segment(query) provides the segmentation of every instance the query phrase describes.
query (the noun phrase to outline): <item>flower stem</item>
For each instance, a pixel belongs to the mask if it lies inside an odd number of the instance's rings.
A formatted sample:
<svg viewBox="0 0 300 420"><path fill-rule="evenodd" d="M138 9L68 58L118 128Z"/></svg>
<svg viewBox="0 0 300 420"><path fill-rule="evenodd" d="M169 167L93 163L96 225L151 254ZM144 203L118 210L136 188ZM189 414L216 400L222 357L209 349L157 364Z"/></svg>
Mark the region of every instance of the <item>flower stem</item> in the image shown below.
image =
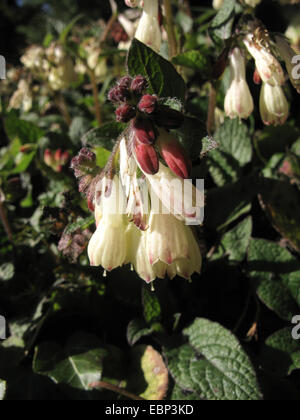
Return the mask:
<svg viewBox="0 0 300 420"><path fill-rule="evenodd" d="M124 389L117 386L103 381L99 381L99 382L92 383L90 384L90 388L99 388L106 389L129 398L132 400L145 400L145 399L139 396L129 392Z"/></svg>
<svg viewBox="0 0 300 420"><path fill-rule="evenodd" d="M97 121L99 126L102 124L102 116L101 107L99 99L99 91L96 79L95 73L93 70L89 69L88 68L88 72L92 86L94 100L95 108L95 113Z"/></svg>
<svg viewBox="0 0 300 420"><path fill-rule="evenodd" d="M65 121L68 126L72 125L71 124L71 117L68 110L67 105L63 96L62 93L59 92L59 93L56 92L54 97L56 105L64 118Z"/></svg>
<svg viewBox="0 0 300 420"><path fill-rule="evenodd" d="M207 126L207 131L209 135L211 135L213 130L215 117L215 113L217 94L216 89L213 83L211 83L210 86L209 103L208 107Z"/></svg>
<svg viewBox="0 0 300 420"><path fill-rule="evenodd" d="M172 9L170 0L163 0L163 3L165 11L166 25L166 29L168 36L169 48L170 54L169 54L171 59L178 54L178 46L175 31Z"/></svg>

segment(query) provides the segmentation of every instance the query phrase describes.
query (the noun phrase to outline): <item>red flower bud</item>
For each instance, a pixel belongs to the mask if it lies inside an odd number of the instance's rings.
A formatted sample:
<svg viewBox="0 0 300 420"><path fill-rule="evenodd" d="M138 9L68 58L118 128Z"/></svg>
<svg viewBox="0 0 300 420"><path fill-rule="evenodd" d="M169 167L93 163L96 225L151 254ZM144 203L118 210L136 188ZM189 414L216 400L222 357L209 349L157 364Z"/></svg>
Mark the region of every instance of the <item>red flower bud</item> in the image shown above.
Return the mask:
<svg viewBox="0 0 300 420"><path fill-rule="evenodd" d="M144 76L139 75L135 77L132 82L131 87L132 92L137 95L140 95L146 90L147 86L147 81Z"/></svg>
<svg viewBox="0 0 300 420"><path fill-rule="evenodd" d="M260 85L262 82L262 80L259 73L257 69L255 69L253 76L253 80L255 84Z"/></svg>
<svg viewBox="0 0 300 420"><path fill-rule="evenodd" d="M157 135L156 130L154 125L150 120L146 119L138 119L136 118L133 122L132 126L135 136L140 143L147 144L153 144L156 139Z"/></svg>
<svg viewBox="0 0 300 420"><path fill-rule="evenodd" d="M155 122L158 126L163 127L167 129L174 129L178 128L182 125L184 121L184 117L182 113L163 105L160 105L155 115Z"/></svg>
<svg viewBox="0 0 300 420"><path fill-rule="evenodd" d="M138 105L138 109L142 112L148 114L152 114L156 109L158 101L156 96L152 95L144 95Z"/></svg>
<svg viewBox="0 0 300 420"><path fill-rule="evenodd" d="M57 149L54 155L54 158L57 163L59 163L61 159L62 155L62 151L61 149Z"/></svg>
<svg viewBox="0 0 300 420"><path fill-rule="evenodd" d="M117 85L110 90L108 94L108 99L112 102L118 103L122 102L126 102L130 97L130 92L128 88L126 86L122 85Z"/></svg>
<svg viewBox="0 0 300 420"><path fill-rule="evenodd" d="M158 138L157 143L160 153L164 159L171 170L177 175L182 178L188 178L192 167L191 161L188 157L186 151L178 140L166 131L162 130L160 135Z"/></svg>
<svg viewBox="0 0 300 420"><path fill-rule="evenodd" d="M132 82L132 78L129 76L125 76L121 78L118 82L118 86L122 88L124 88L130 90L130 89Z"/></svg>
<svg viewBox="0 0 300 420"><path fill-rule="evenodd" d="M116 120L119 122L127 123L128 122L133 118L135 117L136 113L135 109L131 106L128 104L123 104L122 106L121 104L115 112L116 116Z"/></svg>
<svg viewBox="0 0 300 420"><path fill-rule="evenodd" d="M136 138L134 142L134 147L136 158L141 168L145 173L153 175L157 173L159 169L159 162L157 154L153 146L152 145L144 144L140 143Z"/></svg>

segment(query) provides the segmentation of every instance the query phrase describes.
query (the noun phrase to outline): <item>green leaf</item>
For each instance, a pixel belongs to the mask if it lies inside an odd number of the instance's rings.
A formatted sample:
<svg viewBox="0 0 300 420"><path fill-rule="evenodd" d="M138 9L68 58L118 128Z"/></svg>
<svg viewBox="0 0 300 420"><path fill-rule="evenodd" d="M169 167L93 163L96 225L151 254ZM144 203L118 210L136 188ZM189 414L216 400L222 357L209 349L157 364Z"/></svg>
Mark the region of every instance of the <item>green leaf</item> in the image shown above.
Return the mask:
<svg viewBox="0 0 300 420"><path fill-rule="evenodd" d="M126 127L125 124L114 122L110 122L112 123L107 123L102 125L101 127L97 128L91 130L83 136L82 141L83 145L86 145L102 147L106 149L111 151L114 146L114 141L118 139L118 138L122 133Z"/></svg>
<svg viewBox="0 0 300 420"><path fill-rule="evenodd" d="M31 143L35 143L44 136L44 131L36 125L34 123L20 119L13 113L9 113L6 117L4 122L7 135L13 141L16 137L20 140L22 144Z"/></svg>
<svg viewBox="0 0 300 420"><path fill-rule="evenodd" d="M230 38L232 31L232 27L234 19L234 15L236 4L236 0L226 0L212 21L210 29L211 34L214 40L217 38L224 40Z"/></svg>
<svg viewBox="0 0 300 420"><path fill-rule="evenodd" d="M84 134L88 132L91 127L91 125L88 119L80 116L73 119L69 129L69 135L71 140L74 145L79 146L81 145L81 139Z"/></svg>
<svg viewBox="0 0 300 420"><path fill-rule="evenodd" d="M71 337L64 349L54 342L43 343L36 348L33 364L33 370L37 373L48 376L56 383L61 384L66 384L73 388L86 391L91 391L90 384L101 380L103 369L103 361L108 352L101 347L97 339L92 336L79 333Z"/></svg>
<svg viewBox="0 0 300 420"><path fill-rule="evenodd" d="M6 393L6 382L0 379L0 400L4 400Z"/></svg>
<svg viewBox="0 0 300 420"><path fill-rule="evenodd" d="M127 58L127 64L128 72L131 76L142 75L148 80L148 89L149 93L156 94L162 97L175 97L184 102L185 100L185 91L186 93L185 83L172 64L156 53L150 48L136 39L133 39Z"/></svg>
<svg viewBox="0 0 300 420"><path fill-rule="evenodd" d="M6 281L10 280L14 277L15 271L14 265L11 263L5 263L0 266L0 281Z"/></svg>
<svg viewBox="0 0 300 420"><path fill-rule="evenodd" d="M197 318L192 325L184 330L184 334L188 336L190 344L194 348L196 352L203 356L204 360L198 360L194 367L195 371L192 374L200 373L200 377L205 372L205 379L209 385L209 394L215 396L215 399L234 400L259 400L262 398L257 381L256 375L248 356L242 348L235 336L229 331L220 325L209 320Z"/></svg>
<svg viewBox="0 0 300 420"><path fill-rule="evenodd" d="M288 240L290 244L296 251L300 252L300 214L299 210L300 204L300 190L286 181L281 181L270 179L264 179L263 188L260 195L260 201L263 209L274 227L284 238Z"/></svg>
<svg viewBox="0 0 300 420"><path fill-rule="evenodd" d="M69 224L66 228L65 232L63 233L67 234L70 234L75 232L79 229L84 230L94 224L95 220L93 215L90 216L85 218L81 218L74 223Z"/></svg>
<svg viewBox="0 0 300 420"><path fill-rule="evenodd" d="M228 255L228 259L232 261L243 261L246 255L250 241L251 237L252 229L252 218L249 216L231 230L224 235L221 241L219 248L218 256L223 254Z"/></svg>
<svg viewBox="0 0 300 420"><path fill-rule="evenodd" d="M111 154L111 151L106 149L102 147L95 147L93 150L96 155L96 163L99 168L104 168Z"/></svg>
<svg viewBox="0 0 300 420"><path fill-rule="evenodd" d="M296 369L300 369L300 341L292 338L292 328L285 328L276 332L268 337L262 350L261 359L263 364L263 368L266 369L272 373L283 377L292 373Z"/></svg>
<svg viewBox="0 0 300 420"><path fill-rule="evenodd" d="M127 339L128 343L132 346L138 342L142 337L150 335L153 331L153 329L148 327L143 319L134 319L128 324L127 331Z"/></svg>
<svg viewBox="0 0 300 420"><path fill-rule="evenodd" d="M190 68L199 72L203 75L203 72L208 79L211 75L211 65L210 61L208 57L208 51L190 50L174 57L171 61L176 65L178 65Z"/></svg>
<svg viewBox="0 0 300 420"><path fill-rule="evenodd" d="M78 21L84 17L84 16L85 15L81 14L77 16L63 29L63 30L60 35L59 40L62 44L65 44L67 40L67 38L73 28Z"/></svg>
<svg viewBox="0 0 300 420"><path fill-rule="evenodd" d="M297 313L300 302L300 262L290 254L287 250L272 242L261 239L252 239L250 242L248 257L248 266L251 278L257 282L257 293L262 302L269 308L282 318L290 321L295 313Z"/></svg>
<svg viewBox="0 0 300 420"><path fill-rule="evenodd" d="M251 203L259 191L259 178L255 174L240 179L239 181L233 184L228 184L220 188L210 189L207 193L205 213L205 222L207 227L220 230L237 219L242 215L248 213L251 209Z"/></svg>
<svg viewBox="0 0 300 420"><path fill-rule="evenodd" d="M168 381L168 371L164 363L162 356L151 346L146 346L142 345L135 347L132 351L132 362L130 366L127 389L132 392L148 400L163 400L168 390L169 379Z"/></svg>
<svg viewBox="0 0 300 420"><path fill-rule="evenodd" d="M246 125L237 119L226 119L223 125L219 128L215 134L214 139L219 145L217 149L208 154L208 163L210 172L215 182L218 186L237 181L241 173L241 168L251 161L252 157L252 148L250 132Z"/></svg>
<svg viewBox="0 0 300 420"><path fill-rule="evenodd" d="M211 138L205 137L207 133L206 127L204 123L195 117L185 116L183 125L177 130L176 129L176 134L179 138L185 149L188 153L191 158L195 160L199 158L199 155L207 152L207 150L211 150L211 147L214 147L215 143Z"/></svg>
<svg viewBox="0 0 300 420"><path fill-rule="evenodd" d="M142 300L144 315L145 321L149 324L153 323L154 322L158 322L161 318L161 307L158 299L155 293L155 292L150 291L145 284L142 289Z"/></svg>
<svg viewBox="0 0 300 420"><path fill-rule="evenodd" d="M194 392L186 391L182 389L176 384L175 384L174 388L173 388L171 396L171 400L176 400L174 401L183 400L191 400L189 401L195 400L199 400L199 397L196 392Z"/></svg>
<svg viewBox="0 0 300 420"><path fill-rule="evenodd" d="M12 175L21 173L26 171L30 165L34 158L36 154L36 150L29 153L25 153L21 154L18 156L17 157L18 164L17 165L13 170L9 171L9 174ZM19 156L19 160L18 158Z"/></svg>

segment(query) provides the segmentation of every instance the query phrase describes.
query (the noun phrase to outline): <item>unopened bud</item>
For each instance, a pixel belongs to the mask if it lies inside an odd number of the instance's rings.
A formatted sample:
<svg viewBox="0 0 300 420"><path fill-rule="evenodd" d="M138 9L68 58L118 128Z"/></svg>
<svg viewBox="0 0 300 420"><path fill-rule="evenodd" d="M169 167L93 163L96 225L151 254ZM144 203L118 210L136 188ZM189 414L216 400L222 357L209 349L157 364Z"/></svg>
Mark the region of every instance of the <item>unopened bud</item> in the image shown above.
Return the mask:
<svg viewBox="0 0 300 420"><path fill-rule="evenodd" d="M90 149L86 148L82 148L77 156L72 159L70 167L74 170L75 177L78 178L88 174L91 174L96 167L96 156Z"/></svg>
<svg viewBox="0 0 300 420"><path fill-rule="evenodd" d="M147 87L147 81L144 76L138 75L133 80L131 85L131 89L134 94L139 95L143 94Z"/></svg>
<svg viewBox="0 0 300 420"><path fill-rule="evenodd" d="M46 165L51 167L53 165L54 161L52 153L50 149L46 149L44 153L44 161Z"/></svg>
<svg viewBox="0 0 300 420"><path fill-rule="evenodd" d="M262 82L262 80L259 73L257 69L255 69L253 76L253 80L255 84L260 85Z"/></svg>
<svg viewBox="0 0 300 420"><path fill-rule="evenodd" d="M124 88L128 89L129 90L131 86L132 82L132 78L129 76L125 76L121 78L118 82L118 86Z"/></svg>
<svg viewBox="0 0 300 420"><path fill-rule="evenodd" d="M182 178L188 178L192 167L191 160L189 159L185 150L176 137L164 130L160 130L160 134L157 141L157 145L159 149L160 153L168 165L171 170L178 176Z"/></svg>
<svg viewBox="0 0 300 420"><path fill-rule="evenodd" d="M142 112L147 114L151 114L156 110L158 101L157 102L157 97L154 95L144 95L138 105L138 109Z"/></svg>
<svg viewBox="0 0 300 420"><path fill-rule="evenodd" d="M157 154L153 146L148 144L143 144L136 140L134 142L134 148L135 154L137 161L141 168L144 173L153 175L157 173L159 169L159 162Z"/></svg>
<svg viewBox="0 0 300 420"><path fill-rule="evenodd" d="M167 129L175 129L181 127L184 121L184 117L182 113L163 105L160 105L155 115L155 122L158 126L163 127Z"/></svg>
<svg viewBox="0 0 300 420"><path fill-rule="evenodd" d="M136 113L135 109L131 106L128 104L123 104L119 106L115 112L116 116L116 120L119 122L127 123L128 122L133 118L135 117Z"/></svg>
<svg viewBox="0 0 300 420"><path fill-rule="evenodd" d="M132 127L135 137L140 143L145 144L151 144L155 142L157 135L156 130L154 125L150 120L146 119L140 119L136 118L133 122Z"/></svg>
<svg viewBox="0 0 300 420"><path fill-rule="evenodd" d="M124 102L128 101L127 100L130 96L130 92L128 88L124 86L123 86L118 85L114 87L109 91L108 96L109 101L116 103Z"/></svg>

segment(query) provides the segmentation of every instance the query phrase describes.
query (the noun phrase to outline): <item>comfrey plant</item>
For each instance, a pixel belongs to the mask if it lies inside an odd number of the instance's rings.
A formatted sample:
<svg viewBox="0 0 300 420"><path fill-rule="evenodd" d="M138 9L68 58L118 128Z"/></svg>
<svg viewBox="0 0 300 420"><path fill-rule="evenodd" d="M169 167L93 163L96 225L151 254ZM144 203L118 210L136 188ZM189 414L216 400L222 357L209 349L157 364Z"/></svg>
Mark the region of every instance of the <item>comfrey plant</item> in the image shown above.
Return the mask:
<svg viewBox="0 0 300 420"><path fill-rule="evenodd" d="M128 123L128 127L120 137L105 168L100 171L95 164L95 155L86 148L81 150L78 156L74 158L71 165L79 181L80 191L86 193L90 210L94 211L97 229L90 241L88 248L89 259L92 266L102 266L107 272L125 264L131 264L141 278L148 282L168 276L172 278L178 275L189 280L194 272L200 273L202 260L200 250L190 224L200 224L202 220L203 194L187 179L191 169L191 162L179 140L169 131L180 127L183 122L183 114L163 104L158 96L146 94L147 81L143 76L139 75L135 77L125 76L110 90L108 97L117 107L115 114L118 122Z"/></svg>
<svg viewBox="0 0 300 420"><path fill-rule="evenodd" d="M244 22L237 26L235 35L231 38L230 47L223 52L217 65L220 65L224 58L224 53L228 57L231 76L230 86L226 93L224 107L226 115L231 118L247 119L252 113L254 109L254 104L246 78L246 63L248 58L253 58L255 63L255 69L253 79L256 84L262 84L259 103L261 119L267 125L282 125L286 122L289 115L289 105L283 89L286 79L283 68L280 63L279 59L285 62L287 71L289 75L291 82L299 93L299 79L294 71L295 59L296 54L283 36L279 35L272 37L260 21L251 18L246 24Z"/></svg>

